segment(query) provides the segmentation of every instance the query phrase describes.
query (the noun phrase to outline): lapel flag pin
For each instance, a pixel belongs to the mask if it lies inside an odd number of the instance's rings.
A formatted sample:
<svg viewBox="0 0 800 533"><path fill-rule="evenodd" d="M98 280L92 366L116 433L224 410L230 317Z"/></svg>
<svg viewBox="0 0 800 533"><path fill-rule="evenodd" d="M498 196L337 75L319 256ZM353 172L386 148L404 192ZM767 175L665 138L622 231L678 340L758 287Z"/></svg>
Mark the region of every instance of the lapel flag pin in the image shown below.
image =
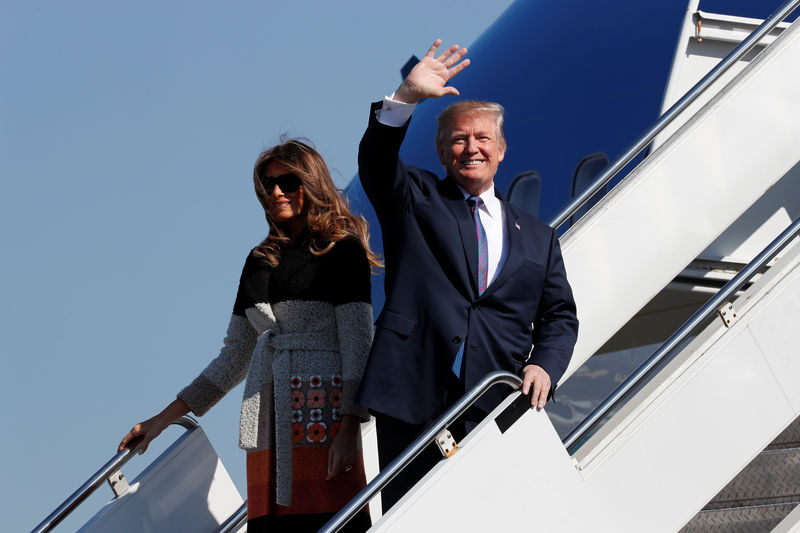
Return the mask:
<svg viewBox="0 0 800 533"><path fill-rule="evenodd" d="M515 222L515 227L518 231L519 230L521 229L519 223L517 222Z"/></svg>

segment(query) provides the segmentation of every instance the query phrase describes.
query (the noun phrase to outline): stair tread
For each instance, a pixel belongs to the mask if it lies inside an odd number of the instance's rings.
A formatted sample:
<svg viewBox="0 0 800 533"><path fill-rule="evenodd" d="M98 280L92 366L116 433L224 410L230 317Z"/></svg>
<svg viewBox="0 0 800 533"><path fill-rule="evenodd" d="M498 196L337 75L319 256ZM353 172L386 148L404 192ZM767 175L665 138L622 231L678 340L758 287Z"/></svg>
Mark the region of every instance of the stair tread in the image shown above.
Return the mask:
<svg viewBox="0 0 800 533"><path fill-rule="evenodd" d="M741 507L711 510L703 510L694 517L681 529L679 533L714 533L718 532L733 533L761 533L771 530L799 505L797 501L787 503L770 505Z"/></svg>

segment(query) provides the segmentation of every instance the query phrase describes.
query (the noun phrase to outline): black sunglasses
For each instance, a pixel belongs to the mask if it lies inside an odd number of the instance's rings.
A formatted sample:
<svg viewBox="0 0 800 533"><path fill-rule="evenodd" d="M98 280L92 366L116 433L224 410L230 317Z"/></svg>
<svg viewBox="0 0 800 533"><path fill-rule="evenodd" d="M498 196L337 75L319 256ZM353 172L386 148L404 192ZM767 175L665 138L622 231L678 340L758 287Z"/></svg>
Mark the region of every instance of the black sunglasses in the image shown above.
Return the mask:
<svg viewBox="0 0 800 533"><path fill-rule="evenodd" d="M302 184L301 179L293 173L288 173L276 177L268 176L262 176L259 178L262 185L265 189L267 194L271 194L273 191L276 184L283 193L289 193L296 192Z"/></svg>

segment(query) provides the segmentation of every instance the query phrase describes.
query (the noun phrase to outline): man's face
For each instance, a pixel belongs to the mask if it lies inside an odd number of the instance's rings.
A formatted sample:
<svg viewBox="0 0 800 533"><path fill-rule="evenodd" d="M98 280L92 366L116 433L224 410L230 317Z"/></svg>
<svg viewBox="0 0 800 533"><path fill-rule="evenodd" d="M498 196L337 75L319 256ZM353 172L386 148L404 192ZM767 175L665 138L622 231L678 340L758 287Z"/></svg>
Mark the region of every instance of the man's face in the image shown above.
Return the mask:
<svg viewBox="0 0 800 533"><path fill-rule="evenodd" d="M505 145L498 137L497 122L491 114L480 112L471 112L457 116L453 119L438 148L439 158L449 177L453 179L470 194L478 195L491 187L499 162L503 160L505 152Z"/></svg>

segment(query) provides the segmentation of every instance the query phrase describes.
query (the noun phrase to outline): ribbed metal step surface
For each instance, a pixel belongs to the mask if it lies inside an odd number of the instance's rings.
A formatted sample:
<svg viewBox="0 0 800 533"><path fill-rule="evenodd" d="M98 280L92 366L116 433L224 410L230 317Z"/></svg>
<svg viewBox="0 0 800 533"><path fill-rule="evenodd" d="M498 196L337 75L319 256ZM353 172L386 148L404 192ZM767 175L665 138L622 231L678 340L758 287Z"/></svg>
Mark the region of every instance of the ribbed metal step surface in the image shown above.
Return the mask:
<svg viewBox="0 0 800 533"><path fill-rule="evenodd" d="M704 509L705 510L775 504L800 501L800 448L784 448L786 449L768 450L761 453L718 493L715 497Z"/></svg>
<svg viewBox="0 0 800 533"><path fill-rule="evenodd" d="M681 533L710 532L743 533L748 532L769 532L800 503L800 417L798 417L762 452L757 456L707 504L705 508L681 529Z"/></svg>
<svg viewBox="0 0 800 533"><path fill-rule="evenodd" d="M794 422L787 427L767 448L767 450L774 449L785 448L800 447L800 416Z"/></svg>
<svg viewBox="0 0 800 533"><path fill-rule="evenodd" d="M780 523L796 506L797 502L791 503L750 507L743 507L727 509L704 510L699 513L685 526L681 529L681 533L767 533Z"/></svg>

